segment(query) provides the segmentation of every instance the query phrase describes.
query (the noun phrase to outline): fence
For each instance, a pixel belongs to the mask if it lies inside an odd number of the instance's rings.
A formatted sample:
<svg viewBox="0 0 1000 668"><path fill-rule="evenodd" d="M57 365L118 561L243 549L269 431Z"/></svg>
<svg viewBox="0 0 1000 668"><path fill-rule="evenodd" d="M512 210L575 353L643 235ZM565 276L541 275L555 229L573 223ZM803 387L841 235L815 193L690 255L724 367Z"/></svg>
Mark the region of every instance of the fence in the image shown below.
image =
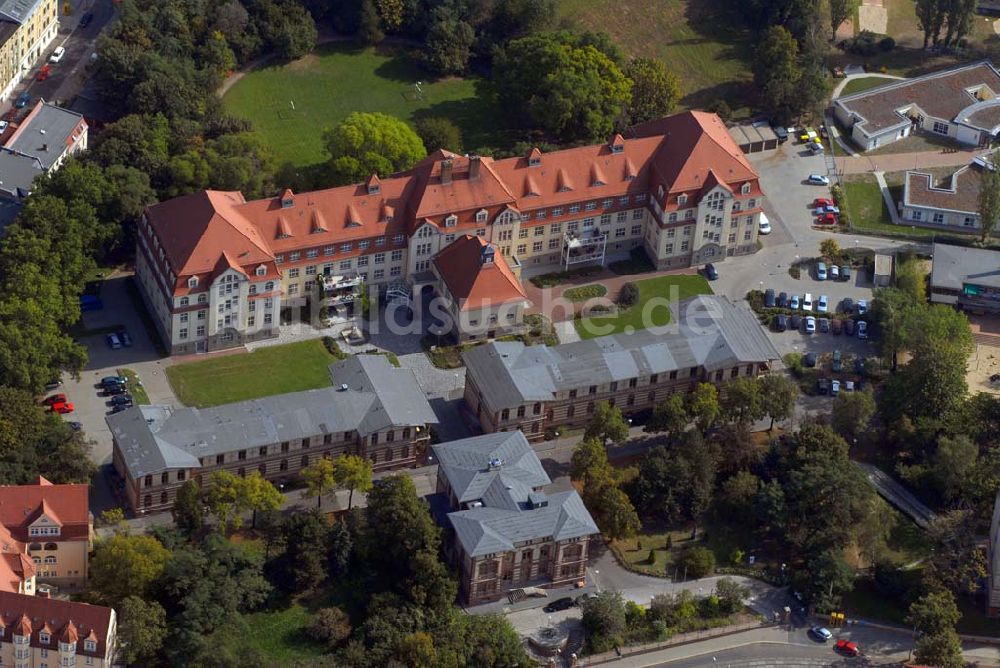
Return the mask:
<svg viewBox="0 0 1000 668"><path fill-rule="evenodd" d="M616 661L622 658L639 655L672 647L701 641L774 625L772 622L762 621L754 621L722 627L680 634L667 640L631 646L615 651L584 657L576 665L581 666L594 666Z"/></svg>

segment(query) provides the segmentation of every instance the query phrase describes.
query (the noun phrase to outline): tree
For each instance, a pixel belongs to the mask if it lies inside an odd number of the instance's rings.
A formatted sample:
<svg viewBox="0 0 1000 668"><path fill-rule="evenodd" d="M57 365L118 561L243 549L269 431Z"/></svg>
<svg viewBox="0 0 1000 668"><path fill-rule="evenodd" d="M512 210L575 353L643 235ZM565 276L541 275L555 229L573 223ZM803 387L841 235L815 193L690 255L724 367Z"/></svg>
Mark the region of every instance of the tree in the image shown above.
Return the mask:
<svg viewBox="0 0 1000 668"><path fill-rule="evenodd" d="M920 634L915 647L916 661L922 664L937 666L944 668L960 668L965 665L961 652L961 643L954 628L961 616L954 599L954 595L947 591L938 590L929 592L911 604L906 624L913 626Z"/></svg>
<svg viewBox="0 0 1000 668"><path fill-rule="evenodd" d="M714 595L720 600L720 611L724 614L732 614L742 609L744 602L750 595L750 590L748 586L743 585L728 577L723 577L716 582Z"/></svg>
<svg viewBox="0 0 1000 668"><path fill-rule="evenodd" d="M189 479L179 488L172 510L174 521L178 528L188 536L193 536L201 530L204 524L204 511L200 487L194 479Z"/></svg>
<svg viewBox="0 0 1000 668"><path fill-rule="evenodd" d="M715 557L711 550L707 548L699 546L695 546L684 550L680 556L677 565L684 572L687 577L694 579L699 579L712 573L715 567Z"/></svg>
<svg viewBox="0 0 1000 668"><path fill-rule="evenodd" d="M286 590L296 594L312 590L320 585L326 578L327 550L330 529L324 516L317 509L293 514L285 521L284 530L285 551L276 566L281 582Z"/></svg>
<svg viewBox="0 0 1000 668"><path fill-rule="evenodd" d="M778 420L785 420L792 416L799 391L797 384L785 375L771 374L763 377L759 382L761 395L761 407L764 414L770 417L771 422L768 430L773 430L774 422Z"/></svg>
<svg viewBox="0 0 1000 668"><path fill-rule="evenodd" d="M632 81L631 102L629 106L629 122L634 125L666 116L673 110L681 96L680 80L668 70L661 60L650 58L634 58L627 67L624 74Z"/></svg>
<svg viewBox="0 0 1000 668"><path fill-rule="evenodd" d="M460 647L467 648L469 655L463 665L497 668L507 667L514 668L528 668L530 662L524 650L522 638L503 614L490 614L488 615L461 615L463 633L458 643Z"/></svg>
<svg viewBox="0 0 1000 668"><path fill-rule="evenodd" d="M344 184L362 181L374 173L388 175L407 169L428 154L416 133L403 121L382 113L353 112L337 126L325 134L324 139L331 157L330 169L338 183Z"/></svg>
<svg viewBox="0 0 1000 668"><path fill-rule="evenodd" d="M727 418L735 422L745 424L755 422L764 416L763 394L760 382L756 378L742 377L730 381L725 386L722 397L722 408Z"/></svg>
<svg viewBox="0 0 1000 668"><path fill-rule="evenodd" d="M942 9L942 4L941 0L916 0L915 5L915 11L919 26L924 34L923 47L925 50L932 39L936 47L939 37L940 31L944 23L945 15Z"/></svg>
<svg viewBox="0 0 1000 668"><path fill-rule="evenodd" d="M895 280L897 288L907 294L914 304L922 304L926 302L926 281L927 275L923 270L919 260L912 258L897 264ZM997 196L1000 197L1000 191Z"/></svg>
<svg viewBox="0 0 1000 668"><path fill-rule="evenodd" d="M303 497L317 497L317 508L321 508L322 497L337 486L334 461L325 457L321 457L312 464L302 469L300 473L307 486L306 490L302 493Z"/></svg>
<svg viewBox="0 0 1000 668"><path fill-rule="evenodd" d="M585 601L583 605L582 624L587 636L587 641L592 651L597 652L609 649L613 646L621 643L623 634L626 630L626 612L624 598L620 592L612 590L600 591L596 596Z"/></svg>
<svg viewBox="0 0 1000 668"><path fill-rule="evenodd" d="M981 240L985 243L1000 219L1000 172L996 169L982 168L980 172L980 184L978 196L978 206L979 220L981 227ZM991 157L992 164L1000 166L1000 151L995 151Z"/></svg>
<svg viewBox="0 0 1000 668"><path fill-rule="evenodd" d="M463 74L467 71L473 45L475 41L475 31L467 22L449 17L445 14L434 21L424 41L423 60L433 72L444 75L453 74Z"/></svg>
<svg viewBox="0 0 1000 668"><path fill-rule="evenodd" d="M831 424L836 432L849 442L854 443L860 435L866 432L868 425L876 410L876 403L871 389L867 387L863 390L850 393L840 393L833 401Z"/></svg>
<svg viewBox="0 0 1000 668"><path fill-rule="evenodd" d="M656 405L651 416L644 427L644 431L648 433L666 433L668 441L678 437L687 427L690 421L685 404L684 394L674 393Z"/></svg>
<svg viewBox="0 0 1000 668"><path fill-rule="evenodd" d="M225 535L230 527L237 530L242 524L242 517L240 517L238 499L241 482L239 477L228 471L220 470L213 473L210 480L210 487L205 497L206 505L209 511L217 519L219 532Z"/></svg>
<svg viewBox="0 0 1000 668"><path fill-rule="evenodd" d="M628 496L619 487L611 487L603 491L600 505L596 509L597 519L603 533L611 540L618 540L635 536L641 526L637 513Z"/></svg>
<svg viewBox="0 0 1000 668"><path fill-rule="evenodd" d="M611 468L608 460L606 446L595 438L585 438L575 447L571 460L571 467L570 472L572 479L583 482L585 487L600 475ZM608 476L613 479L613 475Z"/></svg>
<svg viewBox="0 0 1000 668"><path fill-rule="evenodd" d="M12 485L29 483L41 475L56 483L86 482L94 469L80 432L73 431L58 415L47 412L37 403L33 394L29 391L0 386L0 484ZM0 330L5 326L0 320Z"/></svg>
<svg viewBox="0 0 1000 668"><path fill-rule="evenodd" d="M930 588L945 589L952 592L974 594L979 588L979 583L988 575L983 552L979 548L976 542L976 518L969 510L953 510L938 515L928 528L928 539L933 547L924 567L924 580Z"/></svg>
<svg viewBox="0 0 1000 668"><path fill-rule="evenodd" d="M432 152L439 149L443 149L458 153L462 152L462 139L460 129L449 119L442 117L423 117L414 122L416 132L422 141L427 151Z"/></svg>
<svg viewBox="0 0 1000 668"><path fill-rule="evenodd" d="M768 114L783 123L790 122L798 109L798 87L802 74L798 62L798 46L795 39L787 29L780 25L773 25L765 30L758 43L754 60L754 81L761 95L761 102Z"/></svg>
<svg viewBox="0 0 1000 668"><path fill-rule="evenodd" d="M349 530L346 525L346 520L339 520L331 527L327 562L330 575L335 577L346 574L353 551L353 539Z"/></svg>
<svg viewBox="0 0 1000 668"><path fill-rule="evenodd" d="M830 0L830 22L832 34L832 39L836 39L837 30L843 22L852 17L860 4L860 0Z"/></svg>
<svg viewBox="0 0 1000 668"><path fill-rule="evenodd" d="M334 479L339 487L349 489L349 510L352 506L354 492L368 493L372 488L373 484L372 479L373 472L371 463L368 459L354 455L341 455L334 462Z"/></svg>
<svg viewBox="0 0 1000 668"><path fill-rule="evenodd" d="M878 342L881 356L891 360L891 368L895 372L898 365L898 353L904 349L903 337L904 339L903 319L908 309L912 307L914 303L910 295L896 288L881 288L875 290L874 298L871 305L870 316L876 325L879 333Z"/></svg>
<svg viewBox="0 0 1000 668"><path fill-rule="evenodd" d="M115 607L118 614L118 645L119 657L124 664L153 665L167 633L166 614L162 606L156 601L146 601L138 596L127 596Z"/></svg>
<svg viewBox="0 0 1000 668"><path fill-rule="evenodd" d="M933 464L931 468L938 490L944 501L950 502L960 495L977 461L979 454L979 447L966 436L960 434L953 437L939 436L937 450L933 459Z"/></svg>
<svg viewBox="0 0 1000 668"><path fill-rule="evenodd" d="M748 471L740 471L723 482L716 501L722 515L745 525L752 525L753 519L753 506L761 484L760 478Z"/></svg>
<svg viewBox="0 0 1000 668"><path fill-rule="evenodd" d="M631 80L621 71L618 60L620 55L611 43L591 34L579 35L564 31L534 35L514 40L496 52L493 64L493 81L499 102L515 115L514 120L527 129L536 129L564 141L588 141L607 138L619 122L631 101Z"/></svg>
<svg viewBox="0 0 1000 668"><path fill-rule="evenodd" d="M819 247L821 256L830 262L836 264L840 262L843 252L836 240L832 238L822 240Z"/></svg>
<svg viewBox="0 0 1000 668"><path fill-rule="evenodd" d="M272 483L263 477L259 471L255 471L249 475L241 479L237 488L237 506L241 512L252 511L252 527L256 528L258 510L261 512L276 511L280 509L284 501L284 497Z"/></svg>
<svg viewBox="0 0 1000 668"><path fill-rule="evenodd" d="M610 405L607 401L598 401L595 406L593 415L585 430L584 439L598 439L601 444L609 442L615 445L621 445L629 437L629 426L618 407Z"/></svg>
<svg viewBox="0 0 1000 668"><path fill-rule="evenodd" d="M148 600L153 585L161 575L171 553L153 536L116 534L98 542L90 561L90 587L104 603L114 607L121 601L132 595Z"/></svg>
<svg viewBox="0 0 1000 668"><path fill-rule="evenodd" d="M721 412L717 389L712 383L699 383L688 396L688 413L695 421L701 433L705 435L717 422Z"/></svg>
<svg viewBox="0 0 1000 668"><path fill-rule="evenodd" d="M808 559L806 568L798 575L797 586L816 609L824 611L837 609L842 595L854 588L854 569L844 561L839 551L835 549L827 549Z"/></svg>
<svg viewBox="0 0 1000 668"><path fill-rule="evenodd" d="M361 0L359 15L359 23L356 38L359 44L366 46L374 45L380 43L385 37L382 27L381 19L375 7L374 0Z"/></svg>

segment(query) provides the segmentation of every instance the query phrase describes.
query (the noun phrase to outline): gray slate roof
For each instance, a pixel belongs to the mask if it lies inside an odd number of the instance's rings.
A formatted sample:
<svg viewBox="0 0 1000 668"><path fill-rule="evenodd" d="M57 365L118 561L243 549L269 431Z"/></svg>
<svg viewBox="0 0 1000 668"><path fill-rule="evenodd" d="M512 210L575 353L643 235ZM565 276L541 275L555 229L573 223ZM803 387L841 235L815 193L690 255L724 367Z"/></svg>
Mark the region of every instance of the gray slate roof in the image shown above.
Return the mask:
<svg viewBox="0 0 1000 668"><path fill-rule="evenodd" d="M986 249L971 248L935 243L933 247L933 262L931 278L931 286L949 288L961 291L965 283L996 288L1000 288L1000 252Z"/></svg>
<svg viewBox="0 0 1000 668"><path fill-rule="evenodd" d="M31 17L41 0L0 0L0 17L5 18L18 23L22 23Z"/></svg>
<svg viewBox="0 0 1000 668"><path fill-rule="evenodd" d="M674 310L673 324L662 328L641 330L632 334L618 334L549 347L545 345L527 346L520 342L494 342L473 348L463 354L467 369L491 406L495 408L514 406L530 402L551 400L555 392L701 366L709 372L748 363L764 363L780 357L751 310L734 304L723 296L703 295L679 302Z"/></svg>
<svg viewBox="0 0 1000 668"><path fill-rule="evenodd" d="M521 432L494 433L432 446L440 468L461 503L481 500L482 506L449 513L448 518L464 551L471 557L512 550L518 542L539 539L564 540L597 534L599 530L576 491L547 494L533 489L551 483L537 456Z"/></svg>
<svg viewBox="0 0 1000 668"><path fill-rule="evenodd" d="M38 159L13 152L4 148L0 148L0 193L14 199L22 199L30 193L35 178L44 173L44 167Z"/></svg>
<svg viewBox="0 0 1000 668"><path fill-rule="evenodd" d="M331 373L337 385L333 387L279 395L203 409L162 406L139 406L107 417L107 421L131 475L135 478L169 469L199 467L198 458L318 435L356 430L363 436L384 428L414 426L437 422L435 415L418 386L411 370L393 368L384 356L362 355L331 365ZM361 381L357 369L370 371L377 380ZM348 383L348 390L340 391L340 383ZM387 401L392 403L392 409L386 409Z"/></svg>
<svg viewBox="0 0 1000 668"><path fill-rule="evenodd" d="M26 123L21 126L6 147L16 152L37 158L45 170L49 169L65 150L72 137L74 130L83 118L80 113L59 107L42 101L38 110L26 118Z"/></svg>

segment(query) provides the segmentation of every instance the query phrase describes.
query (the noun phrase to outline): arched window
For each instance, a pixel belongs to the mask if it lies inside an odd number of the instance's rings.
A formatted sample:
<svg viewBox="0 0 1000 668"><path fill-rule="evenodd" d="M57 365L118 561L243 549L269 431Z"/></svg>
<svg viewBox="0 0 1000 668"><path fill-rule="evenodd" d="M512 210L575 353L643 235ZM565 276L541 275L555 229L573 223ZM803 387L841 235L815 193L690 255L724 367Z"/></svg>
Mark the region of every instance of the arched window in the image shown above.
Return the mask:
<svg viewBox="0 0 1000 668"><path fill-rule="evenodd" d="M44 557L44 564L48 565L52 564L56 564L57 562L56 556L52 555L51 555Z"/></svg>
<svg viewBox="0 0 1000 668"><path fill-rule="evenodd" d="M265 283L265 291L268 292L272 291L274 288L274 283L273 281L269 281Z"/></svg>
<svg viewBox="0 0 1000 668"><path fill-rule="evenodd" d="M143 503L144 507L148 507L152 505L152 497L150 494L146 494L144 498L144 502Z"/></svg>
<svg viewBox="0 0 1000 668"><path fill-rule="evenodd" d="M160 503L162 504L166 504L168 500L168 492L166 491L162 491L160 497Z"/></svg>
<svg viewBox="0 0 1000 668"><path fill-rule="evenodd" d="M58 544L53 542L50 542L45 544L44 549L47 551L53 551L58 550Z"/></svg>
<svg viewBox="0 0 1000 668"><path fill-rule="evenodd" d="M259 473L263 476L266 476L267 471L267 467L266 464L260 464L258 468Z"/></svg>
<svg viewBox="0 0 1000 668"><path fill-rule="evenodd" d="M41 550L42 548L41 544L39 543L31 543L29 547L29 551Z"/></svg>
<svg viewBox="0 0 1000 668"><path fill-rule="evenodd" d="M283 459L280 463L279 468L280 471L287 471L288 467L288 463L287 459Z"/></svg>
<svg viewBox="0 0 1000 668"><path fill-rule="evenodd" d="M301 466L304 468L309 466L309 455L303 455L301 461Z"/></svg>
<svg viewBox="0 0 1000 668"><path fill-rule="evenodd" d="M392 461L393 457L393 452L391 447L386 449L386 461Z"/></svg>

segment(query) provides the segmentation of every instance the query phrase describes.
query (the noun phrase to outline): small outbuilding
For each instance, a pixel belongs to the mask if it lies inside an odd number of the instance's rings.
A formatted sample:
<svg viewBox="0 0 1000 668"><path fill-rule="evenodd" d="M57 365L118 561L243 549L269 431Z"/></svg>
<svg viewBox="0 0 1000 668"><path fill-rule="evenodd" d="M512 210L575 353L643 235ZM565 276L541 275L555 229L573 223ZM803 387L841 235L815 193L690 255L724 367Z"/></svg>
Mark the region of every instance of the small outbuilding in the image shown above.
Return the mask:
<svg viewBox="0 0 1000 668"><path fill-rule="evenodd" d="M873 283L875 287L888 287L891 281L893 265L893 259L891 255L877 254L874 257L874 262Z"/></svg>

